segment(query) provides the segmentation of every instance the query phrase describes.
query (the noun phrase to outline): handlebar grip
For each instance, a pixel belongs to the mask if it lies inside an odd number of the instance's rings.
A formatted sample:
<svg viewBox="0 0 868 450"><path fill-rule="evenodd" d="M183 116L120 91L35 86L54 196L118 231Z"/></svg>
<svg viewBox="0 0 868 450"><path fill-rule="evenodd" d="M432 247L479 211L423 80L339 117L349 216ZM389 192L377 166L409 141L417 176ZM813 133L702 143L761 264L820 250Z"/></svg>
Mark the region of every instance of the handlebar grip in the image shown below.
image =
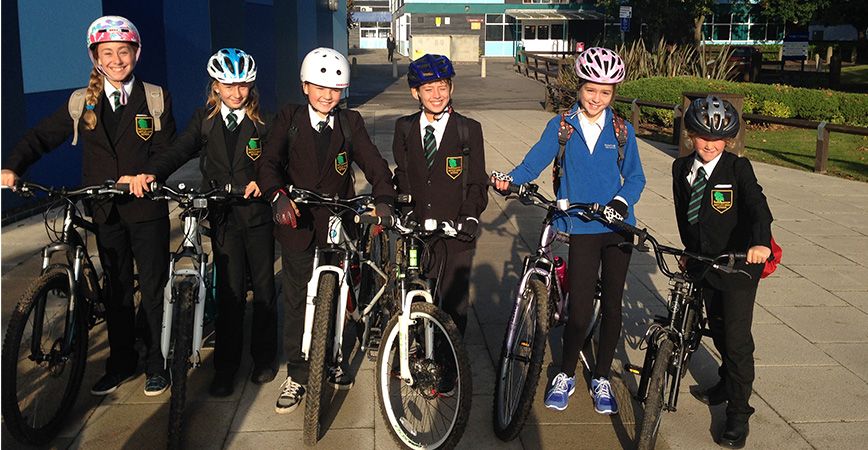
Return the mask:
<svg viewBox="0 0 868 450"><path fill-rule="evenodd" d="M733 254L732 252L732 257L736 260L742 260L742 261L747 259L747 253L745 252L734 252Z"/></svg>
<svg viewBox="0 0 868 450"><path fill-rule="evenodd" d="M237 185L227 184L225 187L226 192L230 195L235 195L242 196L244 195L246 190L246 186L242 185Z"/></svg>
<svg viewBox="0 0 868 450"><path fill-rule="evenodd" d="M411 194L399 194L396 198L396 203L399 204L408 205L412 203L413 199Z"/></svg>
<svg viewBox="0 0 868 450"><path fill-rule="evenodd" d="M130 184L128 183L115 183L113 187L115 189L122 192L126 193L130 193Z"/></svg>
<svg viewBox="0 0 868 450"><path fill-rule="evenodd" d="M517 184L510 182L508 188L504 191L500 191L496 186L496 182L489 180L489 185L495 188L496 191L501 192L505 192L513 194L520 194L522 191L522 185Z"/></svg>
<svg viewBox="0 0 868 450"><path fill-rule="evenodd" d="M390 227L394 226L395 222L395 216L384 216L382 217L365 214L363 215L355 215L354 221L359 224L378 225L382 225L386 227Z"/></svg>

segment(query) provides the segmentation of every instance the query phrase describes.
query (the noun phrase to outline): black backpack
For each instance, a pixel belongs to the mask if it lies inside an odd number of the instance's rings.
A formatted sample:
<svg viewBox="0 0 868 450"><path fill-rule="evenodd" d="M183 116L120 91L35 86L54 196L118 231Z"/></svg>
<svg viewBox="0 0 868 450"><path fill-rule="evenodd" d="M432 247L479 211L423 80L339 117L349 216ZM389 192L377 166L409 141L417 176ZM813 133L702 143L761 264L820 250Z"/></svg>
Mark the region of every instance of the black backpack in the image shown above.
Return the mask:
<svg viewBox="0 0 868 450"><path fill-rule="evenodd" d="M464 158L464 169L462 172L462 201L466 200L467 190L467 179L470 168L470 148L468 143L469 137L469 128L467 118L450 110L451 115L456 118L457 122L460 145L462 146L462 155ZM412 120L398 120L399 128L398 132L403 136L405 143L410 136L412 125Z"/></svg>

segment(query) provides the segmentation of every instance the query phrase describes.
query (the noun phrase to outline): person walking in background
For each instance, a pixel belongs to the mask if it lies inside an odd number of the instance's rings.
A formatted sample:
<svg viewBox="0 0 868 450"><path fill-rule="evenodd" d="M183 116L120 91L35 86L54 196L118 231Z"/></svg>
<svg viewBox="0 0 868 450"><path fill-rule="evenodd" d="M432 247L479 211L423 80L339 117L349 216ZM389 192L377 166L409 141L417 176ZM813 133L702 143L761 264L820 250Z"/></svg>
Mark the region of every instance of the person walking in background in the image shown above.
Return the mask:
<svg viewBox="0 0 868 450"><path fill-rule="evenodd" d="M395 40L394 39L392 33L389 33L387 39L387 57L389 62L393 62L393 56L396 46Z"/></svg>

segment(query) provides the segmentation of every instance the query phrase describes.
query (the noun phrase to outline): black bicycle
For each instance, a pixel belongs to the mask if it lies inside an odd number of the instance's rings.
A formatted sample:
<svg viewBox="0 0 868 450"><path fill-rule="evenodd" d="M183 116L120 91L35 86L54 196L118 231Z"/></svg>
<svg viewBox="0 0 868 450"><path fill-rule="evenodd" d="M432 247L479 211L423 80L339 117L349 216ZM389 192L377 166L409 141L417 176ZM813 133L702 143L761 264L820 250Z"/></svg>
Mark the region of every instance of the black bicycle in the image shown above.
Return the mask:
<svg viewBox="0 0 868 450"><path fill-rule="evenodd" d="M104 300L107 294L104 276L98 275L88 250L85 232L96 232L96 226L84 218L75 204L80 200L103 198L127 192L128 186L109 183L71 190L47 187L35 183L19 182L14 189L18 194L29 196L41 191L56 200L44 213L45 228L51 242L43 248L41 272L20 299L9 320L2 347L2 416L8 430L15 439L33 445L46 444L58 434L75 402L81 386L87 359L89 330L104 320Z"/></svg>
<svg viewBox="0 0 868 450"><path fill-rule="evenodd" d="M703 312L703 304L699 282L709 270L717 270L726 273L739 273L749 277L747 273L734 267L736 262L746 259L746 254L733 252L710 257L663 245L646 231L618 221L614 224L638 236L637 249L648 250L643 243L650 242L658 268L669 278L668 312L666 316L655 316L644 337L646 351L642 367L627 364L628 371L640 377L636 398L644 404L644 415L637 433L637 449L654 449L662 418L662 410L676 412L680 383L684 376L691 356L699 346L703 335L709 335ZM700 263L705 267L697 273L670 270L664 255L683 256Z"/></svg>

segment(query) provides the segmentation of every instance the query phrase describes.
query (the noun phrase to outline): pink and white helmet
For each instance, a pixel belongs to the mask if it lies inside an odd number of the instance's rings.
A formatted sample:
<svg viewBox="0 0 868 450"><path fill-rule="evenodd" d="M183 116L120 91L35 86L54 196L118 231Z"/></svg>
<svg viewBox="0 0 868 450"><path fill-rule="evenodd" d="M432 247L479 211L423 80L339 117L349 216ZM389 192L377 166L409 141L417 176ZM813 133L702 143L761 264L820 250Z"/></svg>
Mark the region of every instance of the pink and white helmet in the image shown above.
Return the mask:
<svg viewBox="0 0 868 450"><path fill-rule="evenodd" d="M95 65L97 64L92 51L94 46L100 43L107 42L128 42L136 44L136 61L138 60L141 49L141 41L139 33L134 24L126 18L119 16L104 16L97 19L88 27L87 42L88 54Z"/></svg>
<svg viewBox="0 0 868 450"><path fill-rule="evenodd" d="M625 65L621 57L615 52L609 49L600 47L593 47L582 52L576 60L575 67L577 74L581 79L595 83L606 84L614 84L622 82L624 80L626 73Z"/></svg>

